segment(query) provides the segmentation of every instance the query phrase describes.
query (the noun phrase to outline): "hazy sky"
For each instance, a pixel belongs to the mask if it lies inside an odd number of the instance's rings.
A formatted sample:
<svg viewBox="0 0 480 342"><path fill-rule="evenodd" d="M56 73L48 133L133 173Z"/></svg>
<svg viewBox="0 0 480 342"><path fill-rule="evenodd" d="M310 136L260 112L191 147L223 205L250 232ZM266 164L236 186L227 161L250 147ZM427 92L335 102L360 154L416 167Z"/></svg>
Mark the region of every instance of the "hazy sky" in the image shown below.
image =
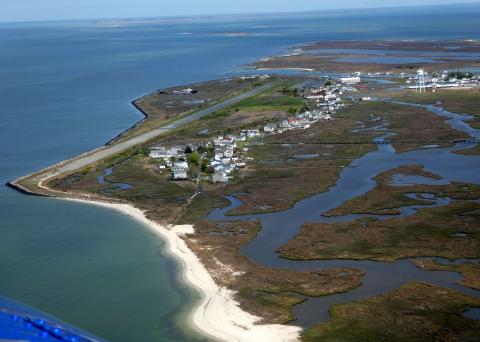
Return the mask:
<svg viewBox="0 0 480 342"><path fill-rule="evenodd" d="M181 0L177 1L155 0L1 0L0 21L25 21L97 18L173 16L182 15L236 13L318 10L327 9L371 7L381 7L459 3L470 3L479 2L479 0L339 0L330 1L320 0Z"/></svg>

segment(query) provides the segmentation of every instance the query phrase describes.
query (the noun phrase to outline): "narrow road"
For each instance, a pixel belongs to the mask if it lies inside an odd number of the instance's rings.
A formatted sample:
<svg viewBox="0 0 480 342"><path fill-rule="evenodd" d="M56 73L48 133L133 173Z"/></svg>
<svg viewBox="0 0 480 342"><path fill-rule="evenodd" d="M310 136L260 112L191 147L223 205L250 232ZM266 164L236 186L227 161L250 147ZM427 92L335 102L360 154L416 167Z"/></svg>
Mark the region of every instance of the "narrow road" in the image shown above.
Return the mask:
<svg viewBox="0 0 480 342"><path fill-rule="evenodd" d="M107 146L93 153L76 158L57 169L57 173L70 172L81 168L95 162L126 150L136 145L144 143L157 136L161 135L213 113L233 105L243 100L256 95L273 87L275 83L268 83L237 96L216 104L187 116L181 118L166 125L119 143Z"/></svg>

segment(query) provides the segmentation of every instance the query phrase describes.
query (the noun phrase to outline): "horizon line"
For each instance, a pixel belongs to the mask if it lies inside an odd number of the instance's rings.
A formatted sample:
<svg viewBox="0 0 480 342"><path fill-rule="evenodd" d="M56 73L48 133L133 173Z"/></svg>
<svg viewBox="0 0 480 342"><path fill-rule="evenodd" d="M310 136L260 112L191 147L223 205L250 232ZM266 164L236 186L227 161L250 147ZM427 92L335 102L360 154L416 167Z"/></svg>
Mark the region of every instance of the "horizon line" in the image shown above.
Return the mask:
<svg viewBox="0 0 480 342"><path fill-rule="evenodd" d="M5 24L22 24L75 22L89 21L138 20L180 19L211 18L241 17L244 16L271 16L289 14L313 14L311 15L322 13L338 13L352 11L385 10L416 8L444 7L465 6L480 6L480 1L476 1L474 2L459 2L446 4L402 5L387 6L357 7L342 8L318 9L295 11L272 11L250 12L238 12L230 13L226 12L222 13L174 15L156 16L139 16L125 17L121 16L117 17L96 17L56 19L36 20L26 20L0 21L0 25Z"/></svg>

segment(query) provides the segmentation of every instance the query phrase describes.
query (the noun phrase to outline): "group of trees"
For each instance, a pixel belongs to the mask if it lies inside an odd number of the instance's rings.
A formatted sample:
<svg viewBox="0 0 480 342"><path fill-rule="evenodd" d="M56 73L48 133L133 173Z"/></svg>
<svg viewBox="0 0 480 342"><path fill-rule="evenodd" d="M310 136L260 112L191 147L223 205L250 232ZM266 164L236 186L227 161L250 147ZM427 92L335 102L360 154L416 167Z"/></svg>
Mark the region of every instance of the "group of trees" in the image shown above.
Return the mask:
<svg viewBox="0 0 480 342"><path fill-rule="evenodd" d="M283 86L280 91L283 95L293 96L294 97L298 97L299 95L298 89L296 88L290 88L286 86Z"/></svg>
<svg viewBox="0 0 480 342"><path fill-rule="evenodd" d="M193 152L188 154L187 159L187 161L190 166L197 167L200 165L201 155L196 151Z"/></svg>
<svg viewBox="0 0 480 342"><path fill-rule="evenodd" d="M473 74L469 72L453 71L448 73L448 78L455 78L459 80L464 79L471 79L473 76Z"/></svg>
<svg viewBox="0 0 480 342"><path fill-rule="evenodd" d="M207 173L211 173L211 168L210 163L214 153L214 146L207 146L201 145L197 147L196 151L193 151L189 145L185 150L185 154L187 155L187 161L192 172L197 172L199 165L202 172ZM202 157L206 152L206 154L202 159Z"/></svg>
<svg viewBox="0 0 480 342"><path fill-rule="evenodd" d="M287 113L291 115L296 115L294 114L305 112L309 110L309 108L304 104L300 109L292 107L288 108Z"/></svg>

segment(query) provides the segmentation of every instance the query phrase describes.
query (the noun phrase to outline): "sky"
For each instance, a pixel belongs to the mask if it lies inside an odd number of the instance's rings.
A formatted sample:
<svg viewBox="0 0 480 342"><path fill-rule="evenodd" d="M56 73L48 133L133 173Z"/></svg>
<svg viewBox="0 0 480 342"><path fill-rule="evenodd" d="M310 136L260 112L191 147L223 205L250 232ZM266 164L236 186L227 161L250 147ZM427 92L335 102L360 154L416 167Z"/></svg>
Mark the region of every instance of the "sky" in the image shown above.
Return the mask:
<svg viewBox="0 0 480 342"><path fill-rule="evenodd" d="M479 0L351 0L337 0L333 1L317 0L182 0L178 1L156 0L1 0L0 22L17 21L32 21L107 18L152 17L171 16L246 13L277 12L300 11L357 8L406 6L413 5L429 5L459 3L478 3Z"/></svg>

